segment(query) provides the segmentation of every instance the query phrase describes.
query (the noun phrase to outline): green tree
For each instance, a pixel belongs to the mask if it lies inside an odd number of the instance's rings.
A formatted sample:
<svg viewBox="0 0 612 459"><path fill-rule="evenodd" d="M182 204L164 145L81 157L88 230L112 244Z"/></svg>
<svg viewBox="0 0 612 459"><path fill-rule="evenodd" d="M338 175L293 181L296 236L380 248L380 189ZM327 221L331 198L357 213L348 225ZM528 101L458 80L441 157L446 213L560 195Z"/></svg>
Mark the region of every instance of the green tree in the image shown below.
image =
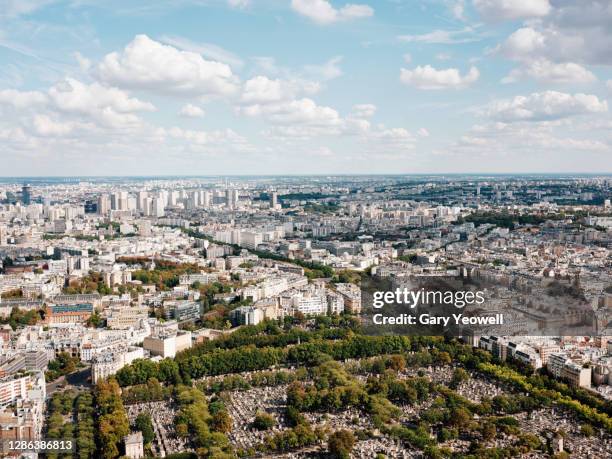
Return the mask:
<svg viewBox="0 0 612 459"><path fill-rule="evenodd" d="M134 424L135 429L142 432L144 444L150 444L154 440L155 436L152 420L150 414L146 413L140 413L136 418Z"/></svg>
<svg viewBox="0 0 612 459"><path fill-rule="evenodd" d="M116 381L112 379L108 381L102 381L97 384L95 391L95 397L98 415L97 419L98 423L97 427L99 450L103 459L111 459L119 456L121 442L125 436L129 434L130 429L127 414L123 406L120 388Z"/></svg>
<svg viewBox="0 0 612 459"><path fill-rule="evenodd" d="M339 430L330 435L328 442L328 448L330 453L334 458L343 459L348 459L355 443L355 436L351 431L345 430Z"/></svg>
<svg viewBox="0 0 612 459"><path fill-rule="evenodd" d="M226 410L218 410L213 416L211 422L211 429L217 432L224 433L229 433L232 429L233 422L231 417Z"/></svg>
<svg viewBox="0 0 612 459"><path fill-rule="evenodd" d="M100 327L103 323L104 322L102 318L97 311L94 311L94 312L90 317L87 322L87 325L91 327L96 328Z"/></svg>
<svg viewBox="0 0 612 459"><path fill-rule="evenodd" d="M588 437L594 436L595 432L593 428L590 424L583 424L580 428L581 433L585 436Z"/></svg>
<svg viewBox="0 0 612 459"><path fill-rule="evenodd" d="M259 430L268 430L276 425L276 421L273 416L268 413L260 411L256 413L255 419L253 423L253 427Z"/></svg>
<svg viewBox="0 0 612 459"><path fill-rule="evenodd" d="M469 378L469 374L462 368L457 368L453 371L453 375L450 383L450 387L454 389L458 388L461 383L468 380Z"/></svg>

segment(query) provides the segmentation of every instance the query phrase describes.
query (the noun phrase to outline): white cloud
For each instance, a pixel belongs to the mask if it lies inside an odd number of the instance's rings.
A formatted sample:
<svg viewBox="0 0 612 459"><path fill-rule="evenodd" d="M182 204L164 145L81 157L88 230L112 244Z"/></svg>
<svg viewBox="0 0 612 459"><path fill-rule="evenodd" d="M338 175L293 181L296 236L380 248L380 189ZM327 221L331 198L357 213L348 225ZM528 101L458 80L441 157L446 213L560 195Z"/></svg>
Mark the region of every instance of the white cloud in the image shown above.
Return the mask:
<svg viewBox="0 0 612 459"><path fill-rule="evenodd" d="M396 148L402 148L409 142L411 147L415 138L404 129L386 128L382 126L373 129L367 118L372 117L376 111L376 106L372 104L358 104L353 106L352 113L344 117L334 108L320 105L308 97L297 97L305 91L292 81L258 76L245 82L239 104L236 108L237 113L250 117L261 118L273 126L262 131L265 136L278 142L310 141L323 136L346 137L357 137L363 142L383 143Z"/></svg>
<svg viewBox="0 0 612 459"><path fill-rule="evenodd" d="M608 65L612 64L612 26L612 6L609 0L582 0L577 2L565 1L554 1L552 14L541 23L536 23L533 27L538 27L547 38L546 57L556 61L571 61L584 63Z"/></svg>
<svg viewBox="0 0 612 459"><path fill-rule="evenodd" d="M205 113L203 109L195 105L188 103L182 107L179 113L180 116L190 118L199 118L203 117Z"/></svg>
<svg viewBox="0 0 612 459"><path fill-rule="evenodd" d="M501 82L508 83L515 82L522 79L531 78L541 82L557 84L564 83L588 83L598 80L593 73L579 63L572 61L568 61L566 56L550 56L550 44L556 42L558 37L549 30L543 32L530 27L522 27L511 34L504 43L496 48L497 52L508 58L520 62L520 67L512 70Z"/></svg>
<svg viewBox="0 0 612 459"><path fill-rule="evenodd" d="M142 149L142 145L150 141L147 123L138 116L138 112L155 110L154 105L132 97L125 91L98 83L85 83L73 78L66 78L51 86L46 92L8 90L0 91L0 103L8 101L13 108L12 110L0 110L0 136L3 140L3 150L9 154L19 155L24 168L29 167L23 157L40 158L47 158L47 166L52 167L53 159L62 161L62 167L70 168L74 164L73 159L85 164L93 157L108 159L119 148ZM39 163L31 166L40 167Z"/></svg>
<svg viewBox="0 0 612 459"><path fill-rule="evenodd" d="M230 7L238 9L244 9L250 6L251 2L251 0L228 0L227 2Z"/></svg>
<svg viewBox="0 0 612 459"><path fill-rule="evenodd" d="M458 0L452 4L452 12L454 17L459 20L464 21L466 20L465 13L465 0Z"/></svg>
<svg viewBox="0 0 612 459"><path fill-rule="evenodd" d="M116 88L104 86L98 83L86 84L72 78L67 78L49 89L49 95L52 100L60 110L82 113L88 113L93 109L110 108L117 112L124 113L140 111L152 111L156 108L150 103L141 101L136 98L130 98L126 92Z"/></svg>
<svg viewBox="0 0 612 459"><path fill-rule="evenodd" d="M486 19L491 21L510 20L545 16L549 14L551 10L551 6L548 0L472 0L477 11Z"/></svg>
<svg viewBox="0 0 612 459"><path fill-rule="evenodd" d="M67 78L48 89L48 95L55 108L62 112L89 116L96 121L106 125L134 124L139 122L139 118L132 113L143 111L152 111L156 108L151 104L129 96L126 92L116 88L104 86L98 83L86 84L72 78Z"/></svg>
<svg viewBox="0 0 612 459"><path fill-rule="evenodd" d="M546 37L540 32L530 27L524 27L517 30L511 34L500 48L502 54L511 59L522 60L532 57L542 52L546 46Z"/></svg>
<svg viewBox="0 0 612 459"><path fill-rule="evenodd" d="M329 147L325 146L321 146L314 149L309 153L313 155L313 156L326 157L331 157L335 154L334 153Z"/></svg>
<svg viewBox="0 0 612 459"><path fill-rule="evenodd" d="M10 18L22 15L26 15L34 12L39 9L56 2L56 0L3 0L1 3L2 10L0 13L0 17L5 16Z"/></svg>
<svg viewBox="0 0 612 459"><path fill-rule="evenodd" d="M419 89L432 90L455 88L463 88L468 86L478 80L480 74L476 67L471 67L467 73L462 76L457 68L452 68L437 70L429 65L424 66L419 66L412 70L405 69L401 68L400 81L405 84L413 86Z"/></svg>
<svg viewBox="0 0 612 459"><path fill-rule="evenodd" d="M178 131L174 129L155 126L140 117L140 112L156 110L152 104L134 97L124 90L97 82L87 83L68 77L54 84L47 91L0 90L0 141L6 156L17 158L24 172L31 166L40 173L58 162L62 167L54 171L70 172L72 167L91 168L92 162L100 162L96 166L110 173L120 164L122 168L137 163L146 169L153 162L169 167L182 161L195 161L203 155L220 155L236 152L253 152L253 147L233 130L223 129L211 131ZM150 151L150 163L139 161L144 150ZM194 115L198 107L194 106L189 112ZM28 167L28 158L37 162Z"/></svg>
<svg viewBox="0 0 612 459"><path fill-rule="evenodd" d="M291 5L293 10L302 15L307 17L317 23L323 25L331 24L336 22L369 17L373 15L374 11L370 6L363 4L347 4L337 10L328 0L292 0Z"/></svg>
<svg viewBox="0 0 612 459"><path fill-rule="evenodd" d="M318 93L324 87L325 82L338 77L343 74L339 64L342 60L341 56L334 57L321 64L314 64L304 65L297 69L291 68L278 64L273 57L265 56L251 58L255 65L251 70L255 75L243 83L240 97L236 101L239 105L266 104L277 103L283 101L288 101Z"/></svg>
<svg viewBox="0 0 612 459"><path fill-rule="evenodd" d="M184 51L187 51L200 54L206 58L223 63L227 64L234 68L239 69L244 65L244 61L237 55L217 45L209 43L197 43L185 38L177 36L169 36L165 35L160 38L161 42Z"/></svg>
<svg viewBox="0 0 612 459"><path fill-rule="evenodd" d="M301 94L311 94L317 92L321 87L316 83L304 80L293 80L271 79L265 76L256 76L246 81L243 86L240 102L247 105L252 104L267 104L290 100Z"/></svg>
<svg viewBox="0 0 612 459"><path fill-rule="evenodd" d="M606 85L607 89L612 91L612 78L611 80L607 80Z"/></svg>
<svg viewBox="0 0 612 459"><path fill-rule="evenodd" d="M358 104L354 106L351 114L343 118L335 108L320 105L308 97L295 97L304 92L289 81L258 76L249 80L245 83L239 105L236 108L237 113L250 117L262 118L273 126L263 131L265 136L282 142L299 140L304 141L309 141L322 136L359 136L365 142L375 138L379 140L391 141L394 132L400 138L403 131L389 131L383 135L384 128L372 129L370 123L367 118L372 117L376 111L376 106L372 104Z"/></svg>
<svg viewBox="0 0 612 459"><path fill-rule="evenodd" d="M407 140L413 141L415 139L410 132L404 128L390 128L384 129L374 134L375 137L385 140L393 142L403 142Z"/></svg>
<svg viewBox="0 0 612 459"><path fill-rule="evenodd" d="M21 143L29 141L28 137L22 128L18 127L12 127L10 128L0 129L0 139L14 143Z"/></svg>
<svg viewBox="0 0 612 459"><path fill-rule="evenodd" d="M321 65L308 65L304 66L305 71L310 75L315 78L323 80L331 80L336 78L342 75L342 71L339 65L342 60L342 56L337 56L333 58Z"/></svg>
<svg viewBox="0 0 612 459"><path fill-rule="evenodd" d="M361 104L354 107L354 113L343 119L334 109L324 115L320 112L315 123L310 116L306 121L302 116L300 119L292 118L291 123L277 124L270 129L264 131L264 135L276 141L293 145L297 142L305 142L304 145L310 145L313 141L317 141L324 137L334 137L338 139L352 139L358 142L357 151L361 151L366 157L371 159L372 155L379 157L386 155L390 157L397 158L407 151L414 149L417 139L410 131L402 127L388 127L382 124L372 126L368 120L357 116L369 116L373 114L374 108L371 104ZM318 111L314 106L309 109L313 114ZM329 107L318 107L322 109L329 109ZM422 133L418 136L422 137Z"/></svg>
<svg viewBox="0 0 612 459"><path fill-rule="evenodd" d="M370 6L362 4L347 4L339 10L339 14L341 19L355 19L369 17L373 16L374 10Z"/></svg>
<svg viewBox="0 0 612 459"><path fill-rule="evenodd" d="M74 52L74 56L77 61L79 65L80 70L83 72L88 72L91 67L91 61L83 56L78 52Z"/></svg>
<svg viewBox="0 0 612 459"><path fill-rule="evenodd" d="M0 90L0 104L7 104L19 109L23 108L27 108L38 105L42 105L47 102L47 98L44 93L37 91L26 91L24 92L12 89L7 89L3 90Z"/></svg>
<svg viewBox="0 0 612 459"><path fill-rule="evenodd" d="M429 137L430 135L429 131L425 128L420 128L419 130L418 128L417 134L422 137Z"/></svg>
<svg viewBox="0 0 612 459"><path fill-rule="evenodd" d="M570 94L553 91L546 91L538 93L533 93L527 96L517 96L511 99L500 100L492 102L484 111L486 115L494 119L505 122L526 121L539 121L556 120L579 115L607 112L608 106L605 100L600 101L597 96L584 94Z"/></svg>
<svg viewBox="0 0 612 459"><path fill-rule="evenodd" d="M368 118L372 117L375 113L377 109L376 105L372 104L358 104L353 106L353 116L357 118Z"/></svg>
<svg viewBox="0 0 612 459"><path fill-rule="evenodd" d="M342 133L351 135L356 134L365 134L369 132L371 128L371 123L362 116L360 117L351 115L344 120L344 125L342 131Z"/></svg>
<svg viewBox="0 0 612 459"><path fill-rule="evenodd" d="M246 81L244 85L241 97L241 102L248 104L256 104L278 102L291 97L290 91L289 90L280 79L270 79L264 76L257 76Z"/></svg>
<svg viewBox="0 0 612 459"><path fill-rule="evenodd" d="M307 96L311 95L319 91L321 87L320 83L301 78L289 70L277 66L273 60L265 59L264 64L273 68L273 73L280 74L284 78L272 78L261 75L249 79L243 85L240 97L236 102L236 112L249 117L260 117L274 126L266 131L266 135L277 139L296 138L306 139L321 135L338 135L350 125L354 127L363 122L359 120L351 122L342 118L336 110L330 107L321 106ZM320 78L331 78L337 73L333 67L338 63L340 59L333 59L329 62L331 69L310 68L308 73L317 73Z"/></svg>
<svg viewBox="0 0 612 459"><path fill-rule="evenodd" d="M412 35L400 35L396 38L403 42L413 43L436 44L457 44L468 43L478 41L481 39L475 32L473 28L469 27L458 30L436 30L424 34Z"/></svg>
<svg viewBox="0 0 612 459"><path fill-rule="evenodd" d="M557 83L589 83L597 80L594 74L582 66L573 62L561 63L556 64L550 61L544 59L540 59L525 64L522 68L513 69L508 76L501 81L504 83L512 83L525 78L529 77L541 82L556 84Z"/></svg>
<svg viewBox="0 0 612 459"><path fill-rule="evenodd" d="M157 133L163 138L177 139L187 141L199 145L222 144L228 143L239 144L245 144L246 140L231 129L216 130L212 131L193 130L183 129L179 127L172 127L170 128L161 128L157 129Z"/></svg>
<svg viewBox="0 0 612 459"><path fill-rule="evenodd" d="M270 75L277 75L282 72L277 64L275 58L270 56L257 56L252 58L252 60L257 70Z"/></svg>
<svg viewBox="0 0 612 459"><path fill-rule="evenodd" d="M120 86L142 89L150 89L159 92L186 95L226 95L234 93L237 89L237 79L228 65L220 62L205 60L199 53L178 50L174 47L157 42L144 35L138 35L125 48L121 53L114 52L106 55L97 68L97 74L103 81Z"/></svg>
<svg viewBox="0 0 612 459"><path fill-rule="evenodd" d="M322 136L338 136L371 135L370 122L364 118L373 114L376 108L370 104L362 104L355 107L357 111L344 119L334 108L319 105L311 99L304 98L275 104L263 105L252 105L239 109L240 113L254 117L258 116L264 118L274 126L270 129L266 130L265 134L278 140L296 139L309 140Z"/></svg>
<svg viewBox="0 0 612 459"><path fill-rule="evenodd" d="M374 154L378 157L387 157L390 159L399 159L403 153L414 149L417 140L413 134L405 128L401 127L390 128L383 125L379 125L375 128L361 133L361 138L368 152Z"/></svg>
<svg viewBox="0 0 612 459"><path fill-rule="evenodd" d="M65 136L73 131L75 124L70 122L62 122L51 119L48 115L35 115L33 119L33 126L36 133L37 134L44 137L50 137Z"/></svg>
<svg viewBox="0 0 612 459"><path fill-rule="evenodd" d="M609 1L593 0L583 0L579 2L555 1L550 12L547 16L528 22L508 37L506 41L498 48L504 56L519 61L529 61L539 59L545 59L557 63L575 62L579 64L612 65L612 8ZM521 2L525 5L531 5L533 2Z"/></svg>
<svg viewBox="0 0 612 459"><path fill-rule="evenodd" d="M459 152L474 154L479 154L484 156L492 154L497 155L515 154L519 156L529 152L529 156L550 152L556 152L563 150L589 152L602 152L611 148L602 141L584 137L584 133L573 131L571 133L555 131L554 126L547 122L515 122L511 123L499 122L494 122L481 125L474 125L467 134L461 137L454 147Z"/></svg>
<svg viewBox="0 0 612 459"><path fill-rule="evenodd" d="M290 101L277 104L270 104L266 105L260 104L250 105L239 110L247 116L258 116L263 115L273 123L284 124L302 124L314 126L329 127L339 126L342 121L337 111L329 107L321 106L317 105L314 101L308 98Z"/></svg>

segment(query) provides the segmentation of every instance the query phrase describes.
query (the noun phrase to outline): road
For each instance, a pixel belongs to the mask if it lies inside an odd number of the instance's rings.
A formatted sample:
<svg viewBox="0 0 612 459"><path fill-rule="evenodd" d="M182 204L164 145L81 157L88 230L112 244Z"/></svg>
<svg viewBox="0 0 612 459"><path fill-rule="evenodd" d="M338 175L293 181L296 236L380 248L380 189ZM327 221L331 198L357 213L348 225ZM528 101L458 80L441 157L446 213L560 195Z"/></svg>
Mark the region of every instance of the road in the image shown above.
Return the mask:
<svg viewBox="0 0 612 459"><path fill-rule="evenodd" d="M50 397L55 392L71 388L78 389L85 389L91 387L90 376L90 367L86 367L65 376L63 376L52 382L46 383L46 389L47 397Z"/></svg>

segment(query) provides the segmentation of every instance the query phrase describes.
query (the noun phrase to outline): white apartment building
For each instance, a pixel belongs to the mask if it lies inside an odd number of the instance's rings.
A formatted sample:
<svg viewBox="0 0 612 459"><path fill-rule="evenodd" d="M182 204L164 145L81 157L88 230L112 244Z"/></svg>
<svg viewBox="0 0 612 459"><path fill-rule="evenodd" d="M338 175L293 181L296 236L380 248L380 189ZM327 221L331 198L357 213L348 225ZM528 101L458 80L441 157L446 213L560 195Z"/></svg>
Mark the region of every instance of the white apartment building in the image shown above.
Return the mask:
<svg viewBox="0 0 612 459"><path fill-rule="evenodd" d="M256 325L264 320L265 315L263 310L259 308L251 306L242 306L231 311L230 315L232 322L238 325Z"/></svg>
<svg viewBox="0 0 612 459"><path fill-rule="evenodd" d="M262 233L245 231L240 233L240 245L249 249L253 250L257 249L257 246L263 243L263 237Z"/></svg>
<svg viewBox="0 0 612 459"><path fill-rule="evenodd" d="M152 355L159 356L163 358L174 358L178 352L190 348L192 344L191 336L193 335L188 331L181 331L176 333L162 334L155 336L149 336L144 339L143 344L143 348L149 351Z"/></svg>
<svg viewBox="0 0 612 459"><path fill-rule="evenodd" d="M0 379L0 408L4 408L15 403L18 399L25 400L37 400L44 402L46 394L46 389L44 375L43 371L33 371L25 375L7 375Z"/></svg>
<svg viewBox="0 0 612 459"><path fill-rule="evenodd" d="M305 315L322 315L327 313L328 308L326 295L322 292L318 292L314 293L310 292L300 293L292 298L292 307L295 313L297 311Z"/></svg>
<svg viewBox="0 0 612 459"><path fill-rule="evenodd" d="M92 363L91 369L92 381L94 384L101 380L117 373L123 367L130 364L135 360L144 358L144 352L143 348L137 347L127 348L117 349L106 354L95 357Z"/></svg>

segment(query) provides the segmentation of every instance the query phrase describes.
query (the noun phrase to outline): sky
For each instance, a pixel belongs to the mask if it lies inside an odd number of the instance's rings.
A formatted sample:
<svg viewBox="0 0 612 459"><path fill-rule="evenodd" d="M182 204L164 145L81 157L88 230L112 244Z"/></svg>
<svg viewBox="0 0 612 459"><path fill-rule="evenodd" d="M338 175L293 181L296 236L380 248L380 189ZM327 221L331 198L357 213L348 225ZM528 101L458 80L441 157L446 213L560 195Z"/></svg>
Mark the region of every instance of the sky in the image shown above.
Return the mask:
<svg viewBox="0 0 612 459"><path fill-rule="evenodd" d="M608 100L612 95L612 0L340 0L0 0L0 176L105 175L198 175L430 173L612 172L612 119Z"/></svg>

